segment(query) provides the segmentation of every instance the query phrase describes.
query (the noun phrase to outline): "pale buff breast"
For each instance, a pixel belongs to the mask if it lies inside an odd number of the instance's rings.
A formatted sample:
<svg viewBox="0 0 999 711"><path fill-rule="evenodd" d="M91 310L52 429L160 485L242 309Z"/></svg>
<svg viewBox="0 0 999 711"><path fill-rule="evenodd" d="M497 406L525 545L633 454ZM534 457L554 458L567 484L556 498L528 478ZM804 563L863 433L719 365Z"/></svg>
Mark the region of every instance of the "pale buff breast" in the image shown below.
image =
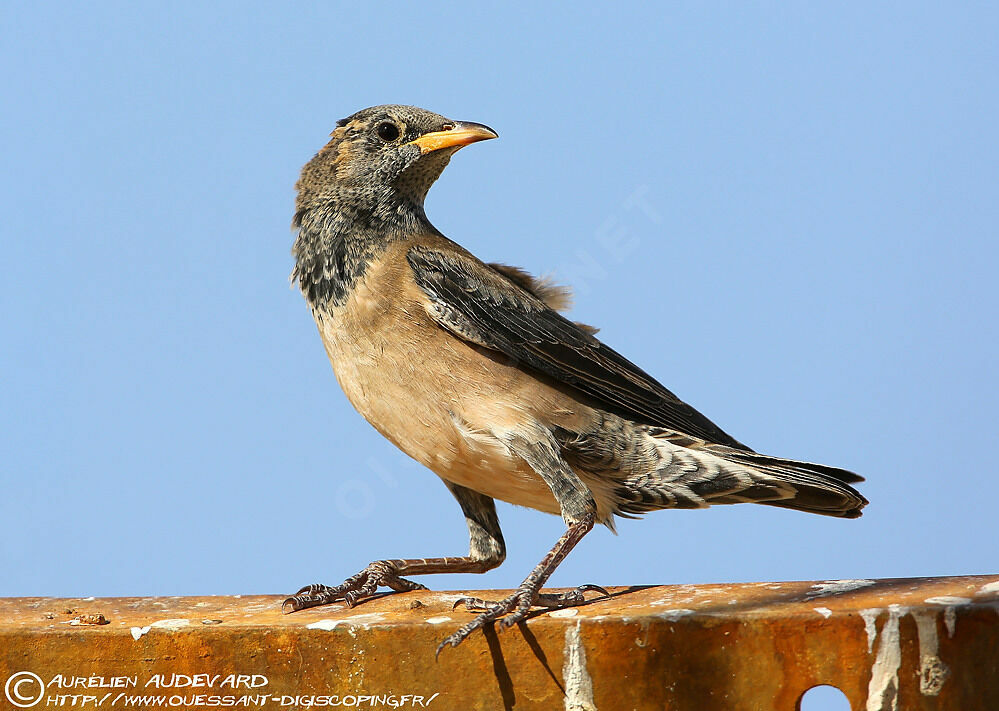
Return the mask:
<svg viewBox="0 0 999 711"><path fill-rule="evenodd" d="M535 408L551 409L550 400L565 396L535 381L511 365L489 357L440 328L426 313L416 286L395 266L406 261L387 259L371 265L343 306L317 319L318 328L338 381L353 406L382 434L403 451L445 479L497 499L551 513L559 513L559 507L546 483L522 460L511 453L502 441L502 433L534 426Z"/></svg>

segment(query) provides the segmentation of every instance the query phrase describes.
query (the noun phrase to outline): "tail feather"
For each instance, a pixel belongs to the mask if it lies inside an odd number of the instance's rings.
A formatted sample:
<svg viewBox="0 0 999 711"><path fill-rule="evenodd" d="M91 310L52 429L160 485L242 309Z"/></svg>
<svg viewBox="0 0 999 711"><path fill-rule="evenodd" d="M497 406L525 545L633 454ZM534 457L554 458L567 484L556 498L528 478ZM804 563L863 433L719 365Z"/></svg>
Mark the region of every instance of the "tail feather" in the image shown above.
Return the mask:
<svg viewBox="0 0 999 711"><path fill-rule="evenodd" d="M841 482L850 483L857 483L865 481L863 477L847 470L817 463L799 461L781 458L749 451L713 445L709 449L730 461L741 462L754 466L765 467L772 466L782 470L797 471L809 474L819 474Z"/></svg>
<svg viewBox="0 0 999 711"><path fill-rule="evenodd" d="M781 458L704 441L669 429L636 424L614 416L606 415L584 431L559 429L554 433L567 462L579 471L599 499L606 500L611 511L622 517L666 508L702 508L716 504L759 503L835 517L856 518L868 502L851 484L863 481L862 477L848 471L830 466Z"/></svg>
<svg viewBox="0 0 999 711"><path fill-rule="evenodd" d="M853 518L861 516L863 507L869 503L851 484L864 481L863 477L846 470L825 465L781 458L724 447L712 447L710 451L727 461L746 466L759 473L789 484L795 492L790 498L758 502L769 505L836 517Z"/></svg>
<svg viewBox="0 0 999 711"><path fill-rule="evenodd" d="M694 446L677 445L675 437L653 437L658 453L658 463L648 470L625 477L616 490L620 512L635 514L663 508L699 508L717 504L758 503L823 515L846 518L857 518L868 501L849 484L864 480L854 473L830 466L780 458L713 444L698 443Z"/></svg>

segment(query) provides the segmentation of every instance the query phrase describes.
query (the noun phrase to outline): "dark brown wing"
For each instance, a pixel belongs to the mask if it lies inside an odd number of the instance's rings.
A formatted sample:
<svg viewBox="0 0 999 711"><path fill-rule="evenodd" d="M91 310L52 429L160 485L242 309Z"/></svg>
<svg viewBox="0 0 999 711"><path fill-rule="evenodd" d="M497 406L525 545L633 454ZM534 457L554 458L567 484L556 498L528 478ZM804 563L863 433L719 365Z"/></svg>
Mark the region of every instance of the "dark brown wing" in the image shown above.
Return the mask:
<svg viewBox="0 0 999 711"><path fill-rule="evenodd" d="M667 428L712 442L744 450L749 449L734 439L635 365L500 273L463 252L415 246L406 253L417 283L429 298L433 316L441 326L461 338L501 353L576 389L596 400L603 409L637 422Z"/></svg>

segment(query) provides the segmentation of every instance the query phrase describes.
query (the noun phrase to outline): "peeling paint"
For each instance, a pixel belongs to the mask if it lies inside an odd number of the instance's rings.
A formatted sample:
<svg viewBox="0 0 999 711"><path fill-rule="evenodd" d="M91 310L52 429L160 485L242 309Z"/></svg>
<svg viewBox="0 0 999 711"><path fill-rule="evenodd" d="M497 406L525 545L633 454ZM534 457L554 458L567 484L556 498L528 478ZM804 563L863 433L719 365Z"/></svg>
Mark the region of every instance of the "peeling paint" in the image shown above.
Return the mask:
<svg viewBox="0 0 999 711"><path fill-rule="evenodd" d="M581 638L580 621L574 626L569 626L565 632L564 660L562 672L565 692L564 701L564 707L566 711L596 711L593 696L592 680L586 665L586 654Z"/></svg>
<svg viewBox="0 0 999 711"><path fill-rule="evenodd" d="M130 628L130 633L134 640L139 640L141 637L149 632L151 628L150 626L145 626L141 627L135 626Z"/></svg>
<svg viewBox="0 0 999 711"><path fill-rule="evenodd" d="M889 616L883 627L868 689L866 711L898 711L898 672L901 665L901 651L899 625L899 618L908 611L905 607L895 604L888 606Z"/></svg>
<svg viewBox="0 0 999 711"><path fill-rule="evenodd" d="M928 612L924 610L912 610L911 614L916 623L918 637L920 657L920 691L923 695L934 696L939 694L947 677L950 673L947 667L938 657L939 643L937 628L937 615L933 612Z"/></svg>
<svg viewBox="0 0 999 711"><path fill-rule="evenodd" d="M877 636L876 623L877 618L882 611L882 608L872 608L870 609L861 610L860 614L865 624L865 631L867 636L868 646L868 653L872 652L874 642Z"/></svg>
<svg viewBox="0 0 999 711"><path fill-rule="evenodd" d="M999 593L999 580L992 582L987 584L981 587L975 594L978 595L992 593Z"/></svg>
<svg viewBox="0 0 999 711"><path fill-rule="evenodd" d="M579 612L577 608L564 608L547 613L549 617L560 618L567 618L576 616Z"/></svg>
<svg viewBox="0 0 999 711"><path fill-rule="evenodd" d="M825 618L829 618L832 614L832 610L828 608L824 607L815 607L814 610Z"/></svg>
<svg viewBox="0 0 999 711"><path fill-rule="evenodd" d="M925 602L933 604L945 605L944 616L945 625L948 633L948 638L952 638L956 629L956 607L971 603L969 598L950 596L939 596L927 598Z"/></svg>
<svg viewBox="0 0 999 711"><path fill-rule="evenodd" d="M342 622L341 620L322 619L306 625L306 629L317 629L321 630L332 631L336 626Z"/></svg>
<svg viewBox="0 0 999 711"><path fill-rule="evenodd" d="M945 624L948 634L948 638L952 638L956 629L956 606L949 606L945 608L944 617Z"/></svg>
<svg viewBox="0 0 999 711"><path fill-rule="evenodd" d="M694 610L683 608L677 608L679 609L666 610L658 612L656 616L663 618L669 621L676 621L684 617L694 614Z"/></svg>
<svg viewBox="0 0 999 711"><path fill-rule="evenodd" d="M162 629L169 631L176 631L191 624L190 619L180 618L172 618L155 621L150 626L151 628Z"/></svg>
<svg viewBox="0 0 999 711"><path fill-rule="evenodd" d="M376 623L384 620L384 613L363 613L349 617L336 620L324 619L306 625L306 629L315 629L331 631L340 625L348 626L348 633L354 635L354 627L359 626L365 629L369 628L371 623Z"/></svg>
<svg viewBox="0 0 999 711"><path fill-rule="evenodd" d="M875 584L875 580L865 579L852 579L848 580L833 580L815 584L811 586L815 590L807 594L806 599L847 592L869 586Z"/></svg>
<svg viewBox="0 0 999 711"><path fill-rule="evenodd" d="M926 603L945 605L963 605L972 602L969 598L953 596L937 596L924 599Z"/></svg>

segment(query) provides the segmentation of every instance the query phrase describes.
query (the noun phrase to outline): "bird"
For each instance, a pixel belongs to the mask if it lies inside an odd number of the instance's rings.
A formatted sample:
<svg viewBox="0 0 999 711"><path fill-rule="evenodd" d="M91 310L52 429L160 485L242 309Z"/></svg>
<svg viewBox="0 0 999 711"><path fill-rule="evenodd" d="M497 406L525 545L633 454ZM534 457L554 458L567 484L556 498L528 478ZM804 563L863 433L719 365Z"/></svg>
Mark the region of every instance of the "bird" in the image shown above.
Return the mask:
<svg viewBox="0 0 999 711"><path fill-rule="evenodd" d="M292 282L304 296L339 384L355 409L388 440L438 476L457 501L469 527L469 553L465 556L377 560L338 585L309 584L283 602L286 613L340 601L352 606L384 586L398 592L427 589L406 576L443 573L483 573L503 563L506 549L495 506L497 500L561 516L567 530L512 594L496 602L466 596L454 603L479 614L444 639L436 651L457 646L477 630L497 622L501 630L526 620L534 607L554 608L582 604L587 592L608 593L591 583L562 594L541 593L542 586L575 545L599 522L614 530L615 517L634 518L659 509L699 509L718 504L755 503L842 518L857 518L868 501L851 485L864 479L844 469L761 454L739 442L636 365L598 339L594 328L567 319L568 291L517 267L483 262L433 226L423 207L426 195L458 149L499 135L484 124L454 120L414 106L382 105L364 109L337 122L328 142L303 168L296 184Z"/></svg>

